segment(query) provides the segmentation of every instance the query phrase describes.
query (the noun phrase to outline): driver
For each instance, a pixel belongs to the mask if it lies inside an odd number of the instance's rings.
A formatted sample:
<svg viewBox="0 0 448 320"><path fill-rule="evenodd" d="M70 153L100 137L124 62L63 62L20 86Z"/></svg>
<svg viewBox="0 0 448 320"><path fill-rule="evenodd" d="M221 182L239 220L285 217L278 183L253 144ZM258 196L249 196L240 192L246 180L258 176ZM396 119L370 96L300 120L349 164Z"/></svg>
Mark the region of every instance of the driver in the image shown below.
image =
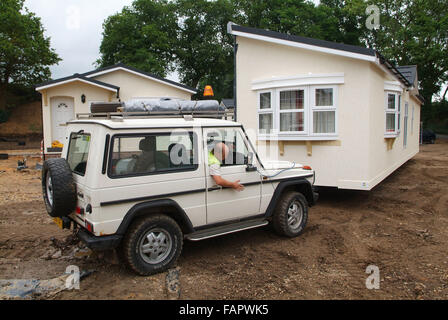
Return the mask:
<svg viewBox="0 0 448 320"><path fill-rule="evenodd" d="M228 181L221 177L221 165L224 161L229 153L229 147L224 143L221 142L216 144L214 150L210 151L208 159L209 171L216 184L225 188L231 188L237 191L242 191L246 188L241 184L240 185L240 180L233 182Z"/></svg>

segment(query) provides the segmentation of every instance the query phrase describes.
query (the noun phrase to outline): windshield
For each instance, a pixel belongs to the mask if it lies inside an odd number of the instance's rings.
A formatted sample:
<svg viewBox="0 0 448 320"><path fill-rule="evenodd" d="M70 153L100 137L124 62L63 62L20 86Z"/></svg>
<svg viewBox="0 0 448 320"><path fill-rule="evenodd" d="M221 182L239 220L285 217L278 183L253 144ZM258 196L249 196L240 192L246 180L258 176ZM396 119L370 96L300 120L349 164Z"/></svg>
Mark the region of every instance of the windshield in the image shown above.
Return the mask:
<svg viewBox="0 0 448 320"><path fill-rule="evenodd" d="M76 174L83 176L85 175L86 171L87 164L91 137L90 134L80 133L72 133L70 137L69 149L68 153L67 160L72 171Z"/></svg>

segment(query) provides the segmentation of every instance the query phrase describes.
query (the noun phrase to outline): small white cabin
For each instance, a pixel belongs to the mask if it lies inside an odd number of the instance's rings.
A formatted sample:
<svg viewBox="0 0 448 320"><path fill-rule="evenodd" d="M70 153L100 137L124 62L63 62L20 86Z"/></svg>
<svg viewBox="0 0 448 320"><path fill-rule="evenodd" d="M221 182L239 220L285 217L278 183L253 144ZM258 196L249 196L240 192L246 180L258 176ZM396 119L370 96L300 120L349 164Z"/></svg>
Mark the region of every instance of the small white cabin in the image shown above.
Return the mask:
<svg viewBox="0 0 448 320"><path fill-rule="evenodd" d="M228 32L236 38L236 120L245 126L252 139L256 141L259 153L267 157L310 165L316 172L316 185L345 189L370 190L419 152L420 113L423 102L418 90L417 66L396 67L372 49L307 38L241 26L229 22Z"/></svg>
<svg viewBox="0 0 448 320"><path fill-rule="evenodd" d="M191 96L197 93L196 89L184 85L123 64L117 64L81 74L75 74L71 76L46 82L36 86L36 90L42 94L43 128L45 154L52 155L59 155L66 140L65 133L65 124L69 121L75 119L77 113L91 113L91 102L110 102L125 101L141 97L170 97L191 100ZM54 147L54 143L59 143L59 147Z"/></svg>

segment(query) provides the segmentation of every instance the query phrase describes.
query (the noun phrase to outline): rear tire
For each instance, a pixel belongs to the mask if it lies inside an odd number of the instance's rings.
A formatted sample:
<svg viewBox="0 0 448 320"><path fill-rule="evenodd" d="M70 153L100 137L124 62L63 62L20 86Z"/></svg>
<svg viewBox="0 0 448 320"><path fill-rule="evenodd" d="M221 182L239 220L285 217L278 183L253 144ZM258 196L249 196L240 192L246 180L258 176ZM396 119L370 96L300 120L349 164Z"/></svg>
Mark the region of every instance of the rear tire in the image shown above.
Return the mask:
<svg viewBox="0 0 448 320"><path fill-rule="evenodd" d="M44 201L48 214L52 217L65 217L72 213L75 209L77 200L76 187L70 166L65 159L59 158L45 160L42 171L42 188Z"/></svg>
<svg viewBox="0 0 448 320"><path fill-rule="evenodd" d="M153 215L139 219L133 223L127 232L119 248L120 253L119 256L128 267L137 274L144 276L150 275L166 271L174 266L181 253L183 244L183 235L181 230L177 223L169 217L164 215Z"/></svg>
<svg viewBox="0 0 448 320"><path fill-rule="evenodd" d="M274 229L279 235L289 237L291 238L299 236L303 231L306 226L308 218L308 203L305 197L300 192L290 191L284 194L277 205L274 213L272 222Z"/></svg>

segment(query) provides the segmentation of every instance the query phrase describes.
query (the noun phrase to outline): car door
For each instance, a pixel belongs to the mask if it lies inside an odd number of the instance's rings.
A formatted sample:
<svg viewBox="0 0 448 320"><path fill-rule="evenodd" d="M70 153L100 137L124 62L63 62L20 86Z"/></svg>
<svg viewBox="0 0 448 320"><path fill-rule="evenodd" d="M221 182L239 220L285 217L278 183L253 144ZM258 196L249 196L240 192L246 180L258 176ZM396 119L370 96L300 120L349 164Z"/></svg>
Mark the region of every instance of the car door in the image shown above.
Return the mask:
<svg viewBox="0 0 448 320"><path fill-rule="evenodd" d="M247 166L252 157L253 153L243 132L240 127L230 127L228 128L212 128L204 129L204 140L206 171L207 203L207 223L211 224L255 216L260 214L261 184L261 175L256 171L247 171ZM239 192L230 188L224 188L217 186L209 171L208 160L209 152L213 150L214 146L220 142L224 142L230 149L229 155L221 166L221 177L232 182L239 180L245 187L244 191Z"/></svg>

